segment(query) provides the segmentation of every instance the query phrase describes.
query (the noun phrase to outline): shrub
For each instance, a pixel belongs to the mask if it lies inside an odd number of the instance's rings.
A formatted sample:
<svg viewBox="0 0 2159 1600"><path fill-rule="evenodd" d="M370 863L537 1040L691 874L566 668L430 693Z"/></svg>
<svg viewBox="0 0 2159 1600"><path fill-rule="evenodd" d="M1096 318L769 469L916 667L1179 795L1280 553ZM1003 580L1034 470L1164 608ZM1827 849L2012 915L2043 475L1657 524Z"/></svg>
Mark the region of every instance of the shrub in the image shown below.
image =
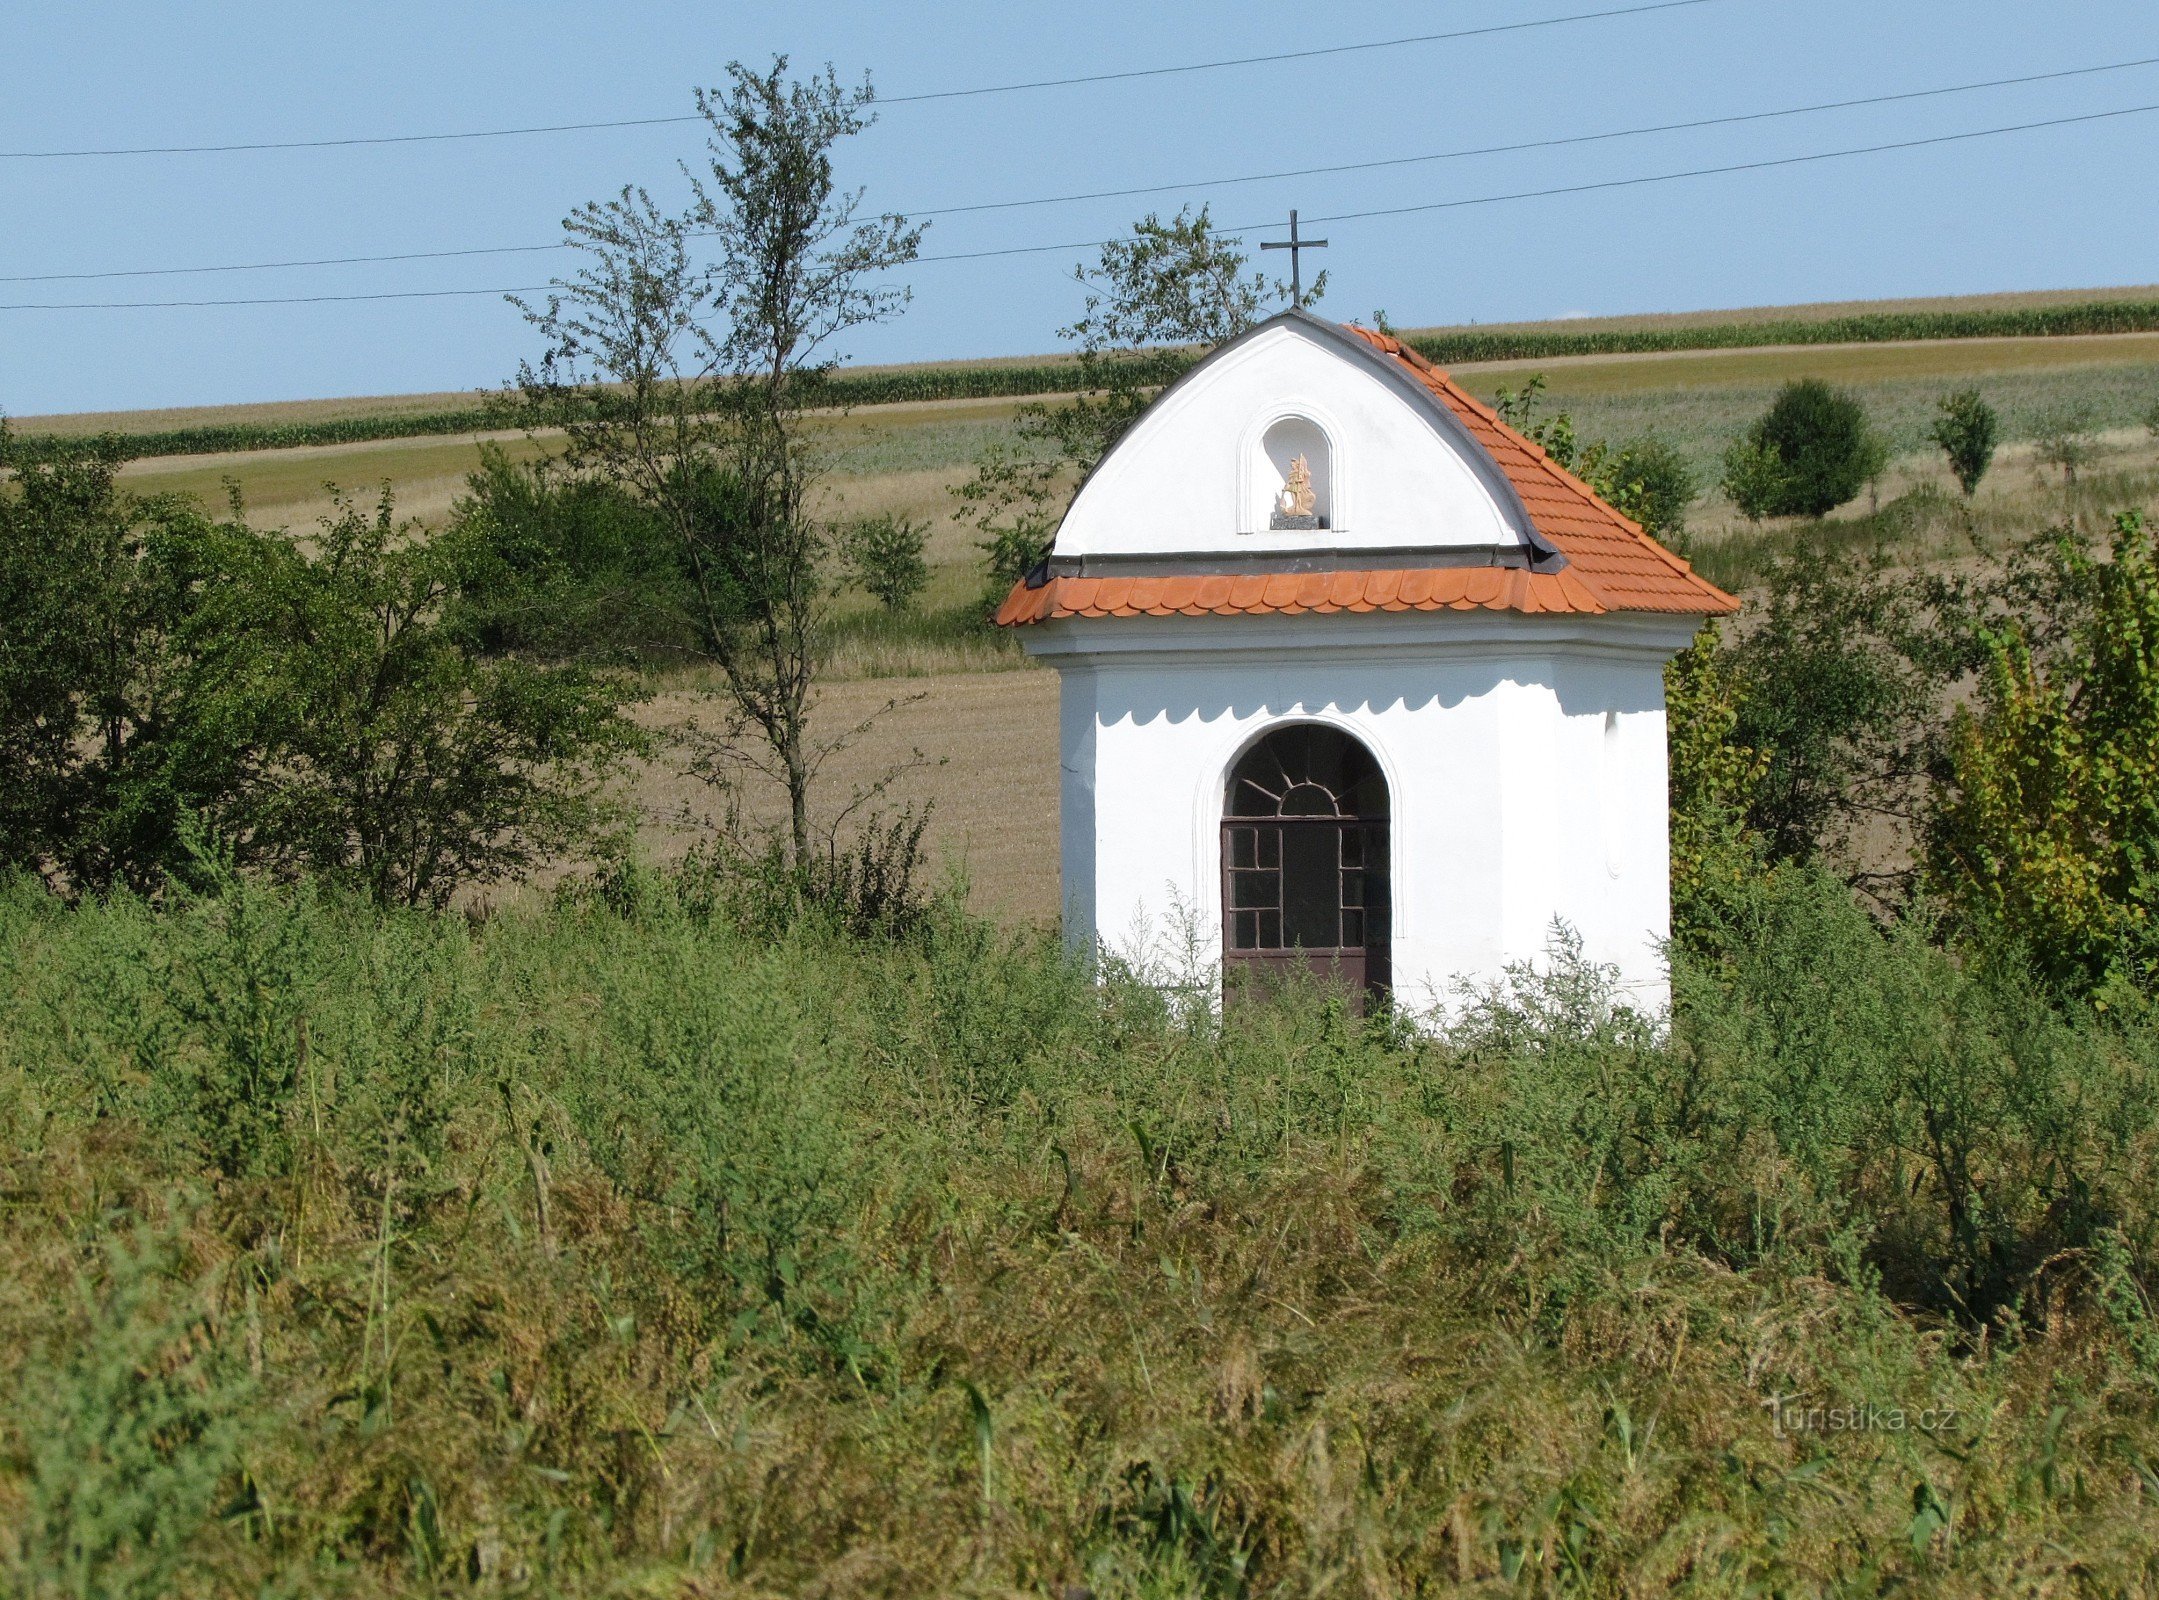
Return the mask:
<svg viewBox="0 0 2159 1600"><path fill-rule="evenodd" d="M162 1006L200 1044L196 1050L161 1050L158 1068L177 1130L223 1178L240 1179L279 1176L291 1167L292 1147L288 1116L306 1064L306 1002L319 922L308 894L279 894L258 883L236 878L218 865L218 897L189 910L203 937L187 942L182 956L159 972Z"/></svg>
<svg viewBox="0 0 2159 1600"><path fill-rule="evenodd" d="M186 1305L187 1289L174 1281L174 1242L139 1226L130 1235L104 1238L102 1269L82 1281L65 1336L37 1354L25 1378L29 1493L16 1563L17 1593L43 1600L95 1596L103 1600L160 1600L174 1592L194 1561L198 1537L213 1524L238 1457L250 1387L202 1313Z"/></svg>
<svg viewBox="0 0 2159 1600"><path fill-rule="evenodd" d="M2061 471L2064 488L2074 489L2078 471L2097 458L2099 447L2089 406L2080 404L2062 407L2045 413L2034 419L2032 429L2037 460Z"/></svg>
<svg viewBox="0 0 2159 1600"><path fill-rule="evenodd" d="M1851 564L1805 554L1773 562L1763 583L1759 619L1729 650L1729 667L1739 686L1732 738L1760 756L1763 770L1748 794L1747 821L1775 860L1803 860L1841 850L1868 821L1908 812L1923 777L1925 737L1938 715L1938 680L1931 614L1920 595L1879 557Z"/></svg>
<svg viewBox="0 0 2159 1600"><path fill-rule="evenodd" d="M2111 979L2149 993L2159 974L2159 748L2159 542L2136 514L2117 517L2110 562L2091 570L2087 605L2073 621L2067 646L2049 666L2035 660L2027 632L2013 619L1993 637L1976 709L1959 707L1949 743L1949 785L1939 798L1930 827L1932 880L1972 933L2007 941L2027 953L2057 985L2084 992ZM2060 559L2074 568L2085 560L2075 545L2064 542Z"/></svg>
<svg viewBox="0 0 2159 1600"><path fill-rule="evenodd" d="M0 616L0 747L12 776L0 789L0 865L27 867L72 890L161 889L169 875L198 876L196 822L240 865L337 875L385 902L443 901L463 883L492 881L548 856L596 849L610 820L603 793L615 766L641 741L625 714L629 689L582 666L481 658L456 600L461 585L490 560L470 528L434 538L395 523L387 495L371 515L343 501L310 547L234 520L216 523L183 499L134 497L119 489L112 459L22 467L13 493L0 496L0 577L14 601Z"/></svg>
<svg viewBox="0 0 2159 1600"><path fill-rule="evenodd" d="M804 913L857 939L903 936L918 931L930 907L923 840L930 819L930 809L907 806L895 812L874 812L859 824L851 843L843 843L836 826L798 866L778 837L748 829L735 817L716 840L694 849L684 865L685 880L698 886L699 897L743 926L775 936L803 919Z"/></svg>
<svg viewBox="0 0 2159 1600"><path fill-rule="evenodd" d="M1685 514L1699 492L1694 472L1675 445L1654 436L1644 436L1606 454L1586 471L1589 482L1614 506L1638 522L1653 537L1673 542L1685 534Z"/></svg>
<svg viewBox="0 0 2159 1600"><path fill-rule="evenodd" d="M650 512L612 483L551 471L547 462L515 463L496 444L481 445L481 467L467 479L467 492L453 507L446 541L458 551L448 622L457 634L485 652L523 651L553 658L605 656L609 654L674 655L695 642L687 622L688 577Z"/></svg>
<svg viewBox="0 0 2159 1600"><path fill-rule="evenodd" d="M1547 384L1543 374L1532 374L1519 390L1498 389L1492 402L1501 419L1543 449L1558 465L1574 473L1610 504L1639 523L1653 537L1674 537L1684 533L1684 515L1699 490L1693 472L1676 447L1652 434L1615 447L1602 440L1582 441L1570 412L1562 411L1541 418L1537 413Z"/></svg>
<svg viewBox="0 0 2159 1600"><path fill-rule="evenodd" d="M194 505L173 497L137 497L118 488L116 457L97 455L50 465L17 464L15 481L0 501L0 724L0 867L25 867L76 888L153 887L180 856L177 819L224 794L231 779L228 754L207 746L185 761L176 754L184 725L184 641L219 544L219 533Z"/></svg>
<svg viewBox="0 0 2159 1600"><path fill-rule="evenodd" d="M1976 390L1967 389L1942 397L1929 437L1943 450L1965 496L1972 496L1991 463L1999 438L1999 417Z"/></svg>
<svg viewBox="0 0 2159 1600"><path fill-rule="evenodd" d="M1774 514L1788 496L1787 475L1778 454L1749 435L1743 435L1728 446L1722 458L1721 487L1737 509L1752 522Z"/></svg>
<svg viewBox="0 0 2159 1600"><path fill-rule="evenodd" d="M1886 463L1886 445L1871 427L1861 402L1817 379L1800 379L1787 384L1767 411L1727 453L1725 465L1725 491L1749 518L1792 515L1821 516L1855 498Z"/></svg>
<svg viewBox="0 0 2159 1600"><path fill-rule="evenodd" d="M1722 948L1731 897L1760 869L1764 843L1749 821L1766 765L1763 755L1737 741L1743 685L1714 623L1705 625L1688 649L1675 656L1665 670L1667 724L1669 732L1669 798L1673 939L1679 947L1707 960Z"/></svg>
<svg viewBox="0 0 2159 1600"><path fill-rule="evenodd" d="M461 566L458 545L397 525L387 492L371 514L346 501L326 520L311 551L283 537L230 529L225 565L191 633L191 742L243 752L239 773L210 816L241 862L354 886L381 904L443 904L462 885L501 880L547 859L597 849L612 819L605 792L618 766L643 740L625 714L631 690L582 666L482 659L464 648L443 615Z"/></svg>
<svg viewBox="0 0 2159 1600"><path fill-rule="evenodd" d="M928 569L924 559L927 525L897 514L887 513L851 524L842 535L843 551L856 582L889 612L903 611L928 583Z"/></svg>

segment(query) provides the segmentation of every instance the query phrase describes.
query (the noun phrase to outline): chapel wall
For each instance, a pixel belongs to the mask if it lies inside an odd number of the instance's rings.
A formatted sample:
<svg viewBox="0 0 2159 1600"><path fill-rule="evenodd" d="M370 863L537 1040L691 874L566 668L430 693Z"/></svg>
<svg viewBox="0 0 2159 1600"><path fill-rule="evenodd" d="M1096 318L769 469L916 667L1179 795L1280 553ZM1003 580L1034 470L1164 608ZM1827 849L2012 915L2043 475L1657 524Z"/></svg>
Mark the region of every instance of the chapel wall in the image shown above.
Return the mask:
<svg viewBox="0 0 2159 1600"><path fill-rule="evenodd" d="M1223 776L1252 740L1285 721L1315 720L1345 729L1372 750L1388 780L1393 834L1393 965L1396 993L1416 1009L1446 1008L1460 973L1494 977L1509 963L1543 958L1556 914L1580 931L1588 958L1617 965L1641 1004L1661 1007L1666 991L1659 945L1668 928L1661 668L1652 660L1583 658L1540 652L1479 659L1288 661L1276 669L1245 662L1097 666L1084 674L1093 781L1082 784L1067 755L1064 864L1069 908L1077 883L1092 882L1091 906L1068 924L1068 936L1158 971L1190 950L1220 960L1219 835Z"/></svg>

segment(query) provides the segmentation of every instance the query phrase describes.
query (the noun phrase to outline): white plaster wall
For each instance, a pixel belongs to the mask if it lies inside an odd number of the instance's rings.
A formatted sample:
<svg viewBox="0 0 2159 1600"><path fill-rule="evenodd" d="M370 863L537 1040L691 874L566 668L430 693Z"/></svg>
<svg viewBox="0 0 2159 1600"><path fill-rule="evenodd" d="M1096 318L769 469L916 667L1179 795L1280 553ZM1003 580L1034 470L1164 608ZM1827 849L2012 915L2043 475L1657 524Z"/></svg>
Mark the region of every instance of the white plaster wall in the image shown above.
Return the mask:
<svg viewBox="0 0 2159 1600"><path fill-rule="evenodd" d="M1115 620L1029 629L1027 644L1062 667L1062 860L1067 938L1163 970L1187 940L1213 965L1221 953L1218 832L1225 774L1251 740L1284 721L1313 720L1344 728L1371 748L1389 784L1392 819L1393 968L1397 995L1418 1009L1446 1006L1462 980L1489 982L1511 962L1542 960L1556 916L1581 934L1588 957L1617 966L1637 1005L1660 1010L1668 994L1660 946L1669 929L1669 881L1662 661L1686 639L1685 620L1629 631L1613 619L1599 619L1615 641L1576 621L1447 617ZM1295 650L1279 648L1283 629L1294 628Z"/></svg>
<svg viewBox="0 0 2159 1600"><path fill-rule="evenodd" d="M1280 320L1223 349L1157 400L1087 481L1061 525L1054 544L1057 556L1158 555L1167 552L1303 553L1410 546L1519 547L1527 538L1527 521L1503 475L1448 411L1395 360L1297 321ZM1262 443L1269 427L1292 415L1312 421L1328 440L1329 528L1315 531L1271 531L1267 513L1281 481Z"/></svg>

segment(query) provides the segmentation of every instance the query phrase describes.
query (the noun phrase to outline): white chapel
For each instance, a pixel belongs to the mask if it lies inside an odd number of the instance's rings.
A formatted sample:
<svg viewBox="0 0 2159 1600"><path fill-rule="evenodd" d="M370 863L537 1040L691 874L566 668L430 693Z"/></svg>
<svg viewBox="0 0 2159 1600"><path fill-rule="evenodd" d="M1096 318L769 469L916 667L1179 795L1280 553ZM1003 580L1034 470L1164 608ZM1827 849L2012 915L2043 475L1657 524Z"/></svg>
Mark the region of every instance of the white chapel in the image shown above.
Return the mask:
<svg viewBox="0 0 2159 1600"><path fill-rule="evenodd" d="M1662 1008L1670 898L1663 668L1707 616L1735 610L1735 600L1699 577L1439 370L1393 338L1291 309L1216 350L1158 397L1088 477L1061 524L1048 560L1013 589L996 618L1059 670L1063 926L1075 945L1139 954L1195 932L1227 988L1310 968L1423 1011L1546 951L1556 919L1578 932L1587 958L1616 966L1636 1005Z"/></svg>

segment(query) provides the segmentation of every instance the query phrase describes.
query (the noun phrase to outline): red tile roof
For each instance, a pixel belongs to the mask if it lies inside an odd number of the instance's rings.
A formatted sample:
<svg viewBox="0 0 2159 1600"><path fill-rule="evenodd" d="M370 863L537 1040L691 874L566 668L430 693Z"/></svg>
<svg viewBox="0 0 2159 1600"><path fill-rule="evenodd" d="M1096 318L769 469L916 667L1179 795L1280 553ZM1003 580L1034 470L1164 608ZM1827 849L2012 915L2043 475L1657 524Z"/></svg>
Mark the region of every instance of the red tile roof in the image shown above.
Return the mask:
<svg viewBox="0 0 2159 1600"><path fill-rule="evenodd" d="M1406 366L1488 452L1515 489L1537 531L1565 555L1567 564L1550 573L1488 566L1276 574L1147 577L1053 576L1037 588L1018 583L997 611L995 621L1007 626L1080 616L1287 614L1386 611L1488 610L1586 615L1631 611L1721 615L1738 609L1738 600L1696 575L1685 561L1668 551L1430 362L1392 337L1351 325L1346 331Z"/></svg>

